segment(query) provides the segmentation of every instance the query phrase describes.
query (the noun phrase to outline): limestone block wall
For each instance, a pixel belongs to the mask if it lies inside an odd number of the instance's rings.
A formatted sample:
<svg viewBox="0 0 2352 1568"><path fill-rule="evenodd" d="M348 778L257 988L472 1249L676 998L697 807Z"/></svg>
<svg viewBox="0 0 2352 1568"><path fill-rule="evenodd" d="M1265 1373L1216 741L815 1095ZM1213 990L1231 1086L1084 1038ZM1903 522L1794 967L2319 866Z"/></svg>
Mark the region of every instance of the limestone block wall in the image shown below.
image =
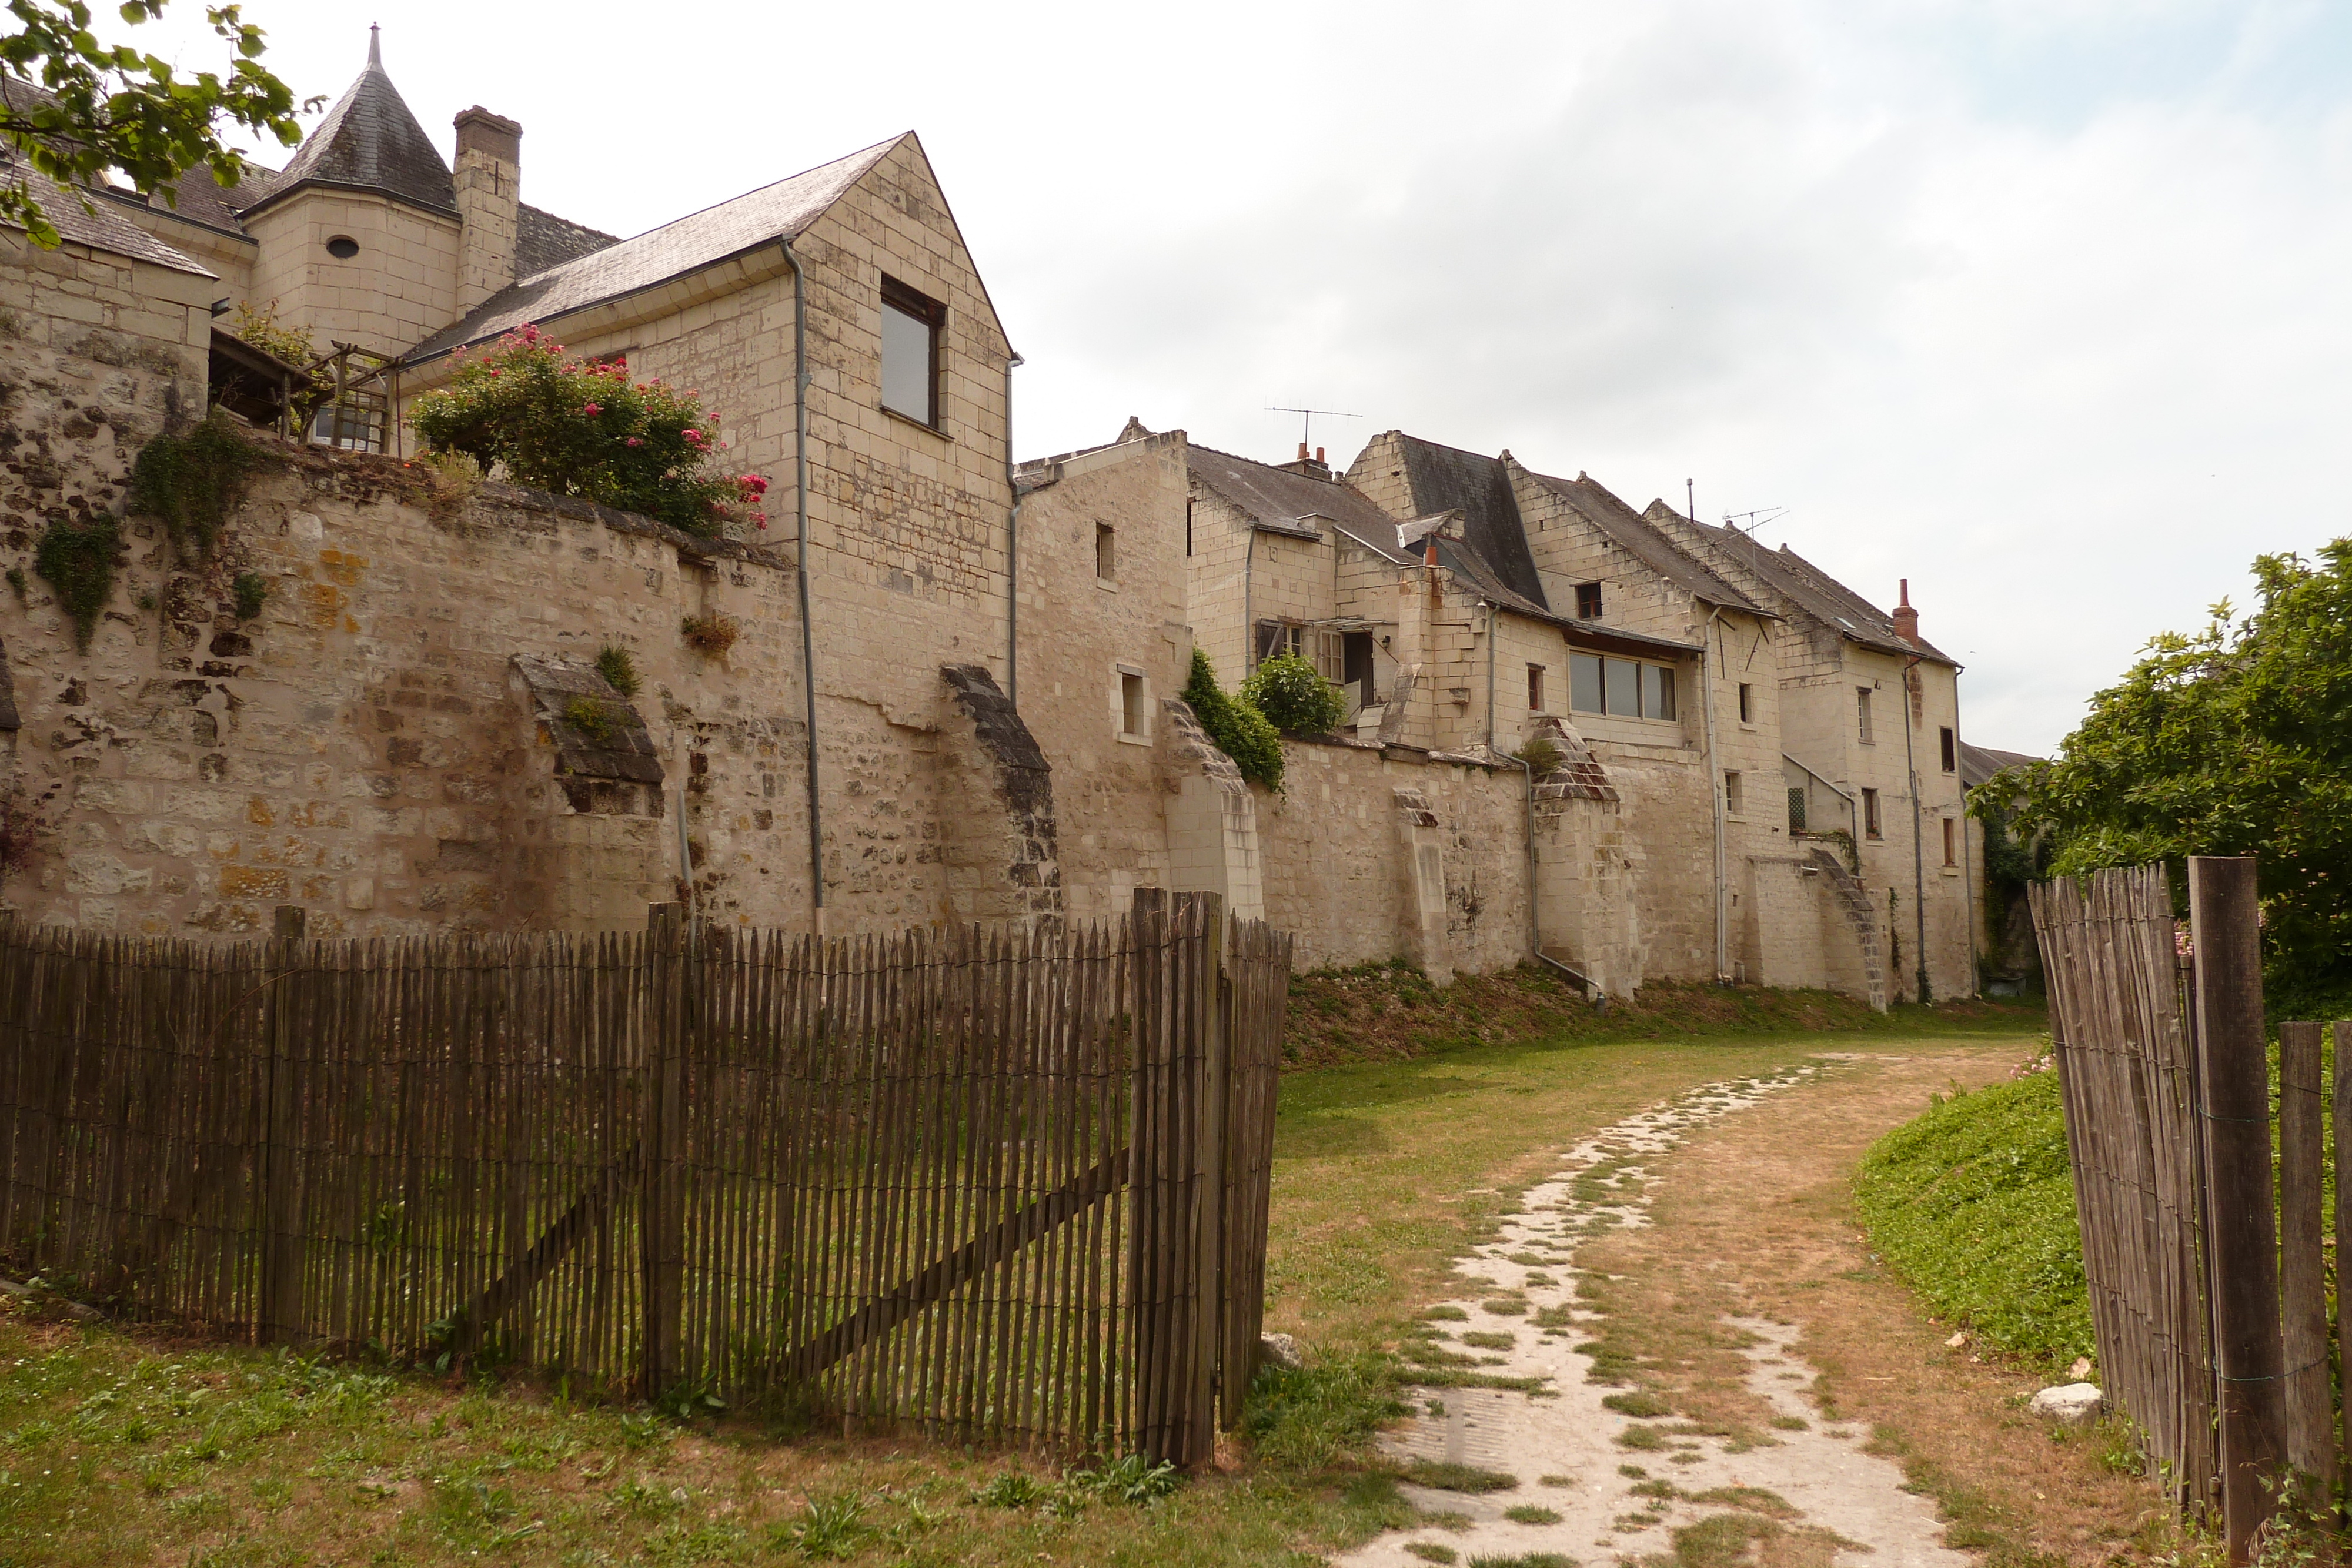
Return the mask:
<svg viewBox="0 0 2352 1568"><path fill-rule="evenodd" d="M1130 909L1137 886L1166 886L1170 849L1161 808L1162 703L1181 693L1188 674L1192 634L1186 623L1184 540L1178 527L1185 497L1184 436L1177 431L1026 467L1021 549L1025 631L1019 649L1019 706L1054 768L1067 910L1074 919L1104 919ZM1097 576L1097 529L1109 528L1110 579ZM1140 682L1136 714L1127 712L1129 678Z"/></svg>
<svg viewBox="0 0 2352 1568"><path fill-rule="evenodd" d="M457 319L460 238L458 219L363 192L309 188L264 207L246 220L257 246L250 281L251 299L260 308L274 301L281 324L310 330L322 351L332 339L387 354L398 354ZM350 258L335 258L325 247L336 236L350 236L360 247Z"/></svg>
<svg viewBox="0 0 2352 1568"><path fill-rule="evenodd" d="M79 517L116 509L139 446L171 423L203 409L213 280L67 243L55 251L40 251L14 231L0 231L0 554L38 591L43 585L30 574L34 542L51 517Z"/></svg>

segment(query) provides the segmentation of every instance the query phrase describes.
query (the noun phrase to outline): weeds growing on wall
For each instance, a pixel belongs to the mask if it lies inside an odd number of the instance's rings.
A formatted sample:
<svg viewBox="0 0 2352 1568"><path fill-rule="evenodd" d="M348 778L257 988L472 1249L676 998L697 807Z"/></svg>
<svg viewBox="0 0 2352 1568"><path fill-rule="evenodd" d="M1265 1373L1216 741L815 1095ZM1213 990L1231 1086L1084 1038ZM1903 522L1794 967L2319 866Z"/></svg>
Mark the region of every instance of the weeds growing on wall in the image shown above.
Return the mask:
<svg viewBox="0 0 2352 1568"><path fill-rule="evenodd" d="M75 622L77 648L86 653L93 631L111 594L121 541L120 525L112 517L94 515L79 523L61 517L51 521L37 542L34 570L55 589L59 602Z"/></svg>
<svg viewBox="0 0 2352 1568"><path fill-rule="evenodd" d="M609 644L602 648L596 655L595 665L600 674L612 687L625 697L634 697L640 689L640 679L629 651L618 645Z"/></svg>
<svg viewBox="0 0 2352 1568"><path fill-rule="evenodd" d="M297 369L306 369L319 357L310 332L280 322L278 313L278 300L273 298L267 305L257 310L249 302L240 302L236 308L236 324L231 329L234 336Z"/></svg>
<svg viewBox="0 0 2352 1568"><path fill-rule="evenodd" d="M158 434L142 448L131 473L130 505L132 510L160 517L182 557L208 558L255 459L254 450L235 430L227 416L215 412L184 435Z"/></svg>
<svg viewBox="0 0 2352 1568"><path fill-rule="evenodd" d="M236 615L240 621L249 621L260 614L269 592L269 583L259 574L249 570L236 574L230 585Z"/></svg>
<svg viewBox="0 0 2352 1568"><path fill-rule="evenodd" d="M28 600L29 586L27 577L21 566L12 566L6 570L5 577L8 585L22 604Z"/></svg>
<svg viewBox="0 0 2352 1568"><path fill-rule="evenodd" d="M45 827L35 804L19 783L0 793L0 882L15 874L29 862L37 838Z"/></svg>
<svg viewBox="0 0 2352 1568"><path fill-rule="evenodd" d="M681 633L688 644L698 653L712 658L722 657L741 635L740 624L729 617L715 613L686 617L681 621Z"/></svg>
<svg viewBox="0 0 2352 1568"><path fill-rule="evenodd" d="M1283 783L1284 757L1278 734L1264 715L1244 696L1224 692L1217 681L1214 669L1204 650L1193 649L1190 678L1182 695L1211 740L1234 761L1244 778L1278 790Z"/></svg>
<svg viewBox="0 0 2352 1568"><path fill-rule="evenodd" d="M563 721L592 741L603 743L612 737L617 727L614 716L605 704L593 697L582 695L570 698L562 711Z"/></svg>
<svg viewBox="0 0 2352 1568"><path fill-rule="evenodd" d="M1334 730L1345 715L1346 699L1339 688L1322 677L1309 661L1290 653L1264 659L1257 670L1244 681L1239 693L1281 734L1320 736Z"/></svg>
<svg viewBox="0 0 2352 1568"><path fill-rule="evenodd" d="M1515 755L1525 763L1537 779L1541 779L1559 770L1566 763L1566 755L1548 735L1536 735Z"/></svg>

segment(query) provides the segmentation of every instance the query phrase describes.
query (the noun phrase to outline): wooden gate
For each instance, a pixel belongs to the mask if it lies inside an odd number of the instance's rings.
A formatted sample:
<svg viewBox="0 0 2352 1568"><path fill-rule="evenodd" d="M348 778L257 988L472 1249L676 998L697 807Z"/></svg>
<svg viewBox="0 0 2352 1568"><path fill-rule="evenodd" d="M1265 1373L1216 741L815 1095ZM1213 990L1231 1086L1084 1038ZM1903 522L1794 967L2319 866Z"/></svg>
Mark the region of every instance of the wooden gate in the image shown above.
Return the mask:
<svg viewBox="0 0 2352 1568"><path fill-rule="evenodd" d="M652 1394L693 1390L730 1402L786 1398L848 1420L1076 1449L1104 1445L1197 1465L1237 1415L1258 1343L1272 1129L1291 939L1255 922L1228 922L1215 895L1174 894L1110 923L1043 933L957 927L833 939L693 927L658 906L646 933L208 945L39 929L0 930L0 1258L125 1309L276 1340L436 1363L443 1356L512 1363Z"/></svg>

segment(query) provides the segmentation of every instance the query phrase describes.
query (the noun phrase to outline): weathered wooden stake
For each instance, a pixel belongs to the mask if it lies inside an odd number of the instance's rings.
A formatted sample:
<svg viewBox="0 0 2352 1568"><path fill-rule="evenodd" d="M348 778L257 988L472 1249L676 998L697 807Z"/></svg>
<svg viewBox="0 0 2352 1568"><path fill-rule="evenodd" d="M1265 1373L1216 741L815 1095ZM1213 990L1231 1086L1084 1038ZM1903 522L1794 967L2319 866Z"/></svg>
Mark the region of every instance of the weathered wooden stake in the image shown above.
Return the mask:
<svg viewBox="0 0 2352 1568"><path fill-rule="evenodd" d="M2208 1241L2214 1316L2225 1531L2231 1561L2247 1562L2255 1532L2275 1511L2284 1451L2284 1372L2258 931L2256 862L2250 857L2190 857L2189 873L2210 1205Z"/></svg>
<svg viewBox="0 0 2352 1568"><path fill-rule="evenodd" d="M2322 1029L2316 1022L2286 1022L2280 1025L2280 1199L2283 1340L2287 1458L2293 1469L2321 1483L2315 1497L2332 1497L2337 1469L2323 1254L2323 1177Z"/></svg>
<svg viewBox="0 0 2352 1568"><path fill-rule="evenodd" d="M2345 1250L2352 1244L2352 1182L2345 1181L2342 1167L2345 1151L2352 1148L2352 1023L2338 1021L2334 1024L2333 1128L2338 1169L2334 1216L2337 1259L2336 1337L2339 1386L2352 1388L2352 1333L2347 1333ZM2342 1449L2352 1450L2352 1398L2344 1401Z"/></svg>
<svg viewBox="0 0 2352 1568"><path fill-rule="evenodd" d="M645 1283L644 1328L646 1395L658 1399L677 1381L681 1361L683 1277L683 1218L682 1077L687 1019L686 970L689 958L682 905L670 902L648 906L648 956L651 967L646 1111L642 1145L646 1165L641 1231Z"/></svg>

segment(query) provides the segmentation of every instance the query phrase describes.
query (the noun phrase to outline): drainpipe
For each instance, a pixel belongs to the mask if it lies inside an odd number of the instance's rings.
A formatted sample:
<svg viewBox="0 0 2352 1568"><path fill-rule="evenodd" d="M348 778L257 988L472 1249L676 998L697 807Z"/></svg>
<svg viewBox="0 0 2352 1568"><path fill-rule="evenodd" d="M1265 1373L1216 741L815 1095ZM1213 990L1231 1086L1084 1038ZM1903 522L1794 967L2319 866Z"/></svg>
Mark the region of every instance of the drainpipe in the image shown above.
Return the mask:
<svg viewBox="0 0 2352 1568"><path fill-rule="evenodd" d="M1256 652L1255 635L1252 604L1252 577L1256 530L1254 523L1249 526L1244 563L1244 645L1241 674L1244 677L1253 673Z"/></svg>
<svg viewBox="0 0 2352 1568"><path fill-rule="evenodd" d="M1916 938L1916 1000L1923 1005L1932 1002L1925 938L1924 874L1924 846L1921 829L1920 786L1914 758L1914 716L1911 705L1910 676L1922 661L1916 654L1910 656L1904 666L1902 697L1906 706L1906 772L1910 789L1914 834L1915 867L1915 914ZM1920 709L1924 713L1924 689Z"/></svg>
<svg viewBox="0 0 2352 1568"><path fill-rule="evenodd" d="M804 268L788 239L782 245L783 255L793 270L793 300L796 548L796 580L802 634L807 757L806 779L814 932L820 937L824 936L825 920L816 690L809 563L808 398L812 380L806 352Z"/></svg>
<svg viewBox="0 0 2352 1568"><path fill-rule="evenodd" d="M1495 753L1496 740L1496 648L1497 609L1489 602L1485 607L1488 609L1489 679L1487 684L1486 726L1486 745L1491 758Z"/></svg>
<svg viewBox="0 0 2352 1568"><path fill-rule="evenodd" d="M1728 978L1727 912L1725 901L1725 849L1726 831L1722 783L1717 766L1713 715L1712 672L1717 625L1723 610L1720 605L1713 607L1704 629L1700 666L1706 755L1712 809L1715 968L1718 985Z"/></svg>
<svg viewBox="0 0 2352 1568"><path fill-rule="evenodd" d="M1017 643L1018 622L1018 527L1023 501L1016 479L1013 436L1013 369L1026 363L1020 354L1009 351L1005 370L1005 469L1011 502L1008 518L1007 554L1008 591L1006 692L1008 702L1017 710L1018 681Z"/></svg>
<svg viewBox="0 0 2352 1568"><path fill-rule="evenodd" d="M1536 784L1531 765L1522 758L1497 753L1495 745L1495 661L1492 655L1496 635L1498 610L1487 602L1490 655L1487 727L1487 749L1493 761L1516 767L1524 775L1528 909L1528 936L1530 956L1537 964L1553 969L1575 982L1589 997L1599 998L1601 989L1591 977L1546 954L1541 944L1538 906L1538 855L1534 810Z"/></svg>
<svg viewBox="0 0 2352 1568"><path fill-rule="evenodd" d="M1969 967L1967 977L1967 997L1973 998L1979 995L1981 983L1979 939L1981 915L1975 903L1975 885L1967 824L1970 819L1968 809L1968 791L1963 781L1960 794L1961 807L1958 829L1966 922L1969 933ZM1954 762L1957 781L1959 763L1960 727L1958 720L1957 674L1955 684Z"/></svg>

